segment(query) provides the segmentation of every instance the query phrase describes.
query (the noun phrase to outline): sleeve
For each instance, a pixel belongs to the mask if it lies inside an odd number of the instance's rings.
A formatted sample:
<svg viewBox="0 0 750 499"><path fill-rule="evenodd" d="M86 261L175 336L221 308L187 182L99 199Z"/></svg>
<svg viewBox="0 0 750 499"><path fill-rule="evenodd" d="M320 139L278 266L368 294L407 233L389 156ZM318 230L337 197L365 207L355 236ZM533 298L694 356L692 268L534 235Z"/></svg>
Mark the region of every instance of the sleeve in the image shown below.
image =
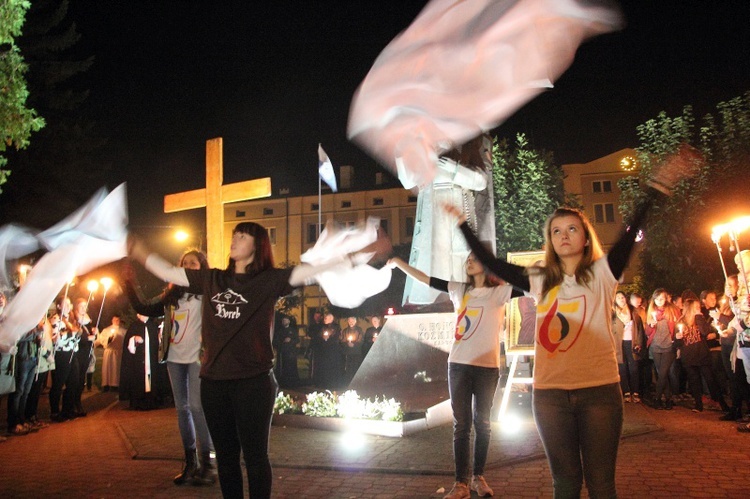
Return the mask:
<svg viewBox="0 0 750 499"><path fill-rule="evenodd" d="M164 304L162 300L159 300L149 303L144 302L140 294L135 287L135 283L128 279L125 280L125 291L129 301L134 310L139 314L150 317L159 317L164 315Z"/></svg>
<svg viewBox="0 0 750 499"><path fill-rule="evenodd" d="M440 291L447 293L449 292L448 287L448 281L433 277L430 277L430 281L429 286Z"/></svg>
<svg viewBox="0 0 750 499"><path fill-rule="evenodd" d="M152 253L147 257L144 265L146 269L157 277L166 282L171 282L180 286L189 286L189 282L184 268L178 267L172 265L155 253Z"/></svg>
<svg viewBox="0 0 750 499"><path fill-rule="evenodd" d="M650 188L647 191L648 197L637 206L636 210L629 224L623 231L617 241L611 249L607 256L607 260L611 271L615 278L619 280L627 264L633 249L637 235L644 222L649 211L658 198L664 198L667 196L656 189Z"/></svg>
<svg viewBox="0 0 750 499"><path fill-rule="evenodd" d="M487 269L513 286L523 291L530 291L530 282L525 267L511 264L502 259L498 259L488 250L484 247L465 221L459 227L471 249L474 254Z"/></svg>

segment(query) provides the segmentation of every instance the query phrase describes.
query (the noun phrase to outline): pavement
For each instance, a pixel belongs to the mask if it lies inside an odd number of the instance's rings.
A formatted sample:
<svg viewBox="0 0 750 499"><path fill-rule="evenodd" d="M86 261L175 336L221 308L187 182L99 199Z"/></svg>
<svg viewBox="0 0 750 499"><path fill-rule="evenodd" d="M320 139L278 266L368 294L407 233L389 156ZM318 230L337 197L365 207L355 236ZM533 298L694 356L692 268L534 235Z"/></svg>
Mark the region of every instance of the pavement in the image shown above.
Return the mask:
<svg viewBox="0 0 750 499"><path fill-rule="evenodd" d="M24 436L10 437L0 445L0 496L11 498L100 498L221 497L219 487L174 486L171 478L181 470L182 453L174 407L144 412L127 410L127 402L118 402L116 393L100 393L96 389L85 394L84 404L89 416L54 425ZM273 426L270 449L274 478L273 498L440 498L453 483L452 441L450 424L401 438L343 435L335 432L290 426ZM657 411L641 404L626 404L624 432L618 461L617 482L619 497L746 498L750 489L746 472L750 457L750 434L736 432L736 424L718 421L721 412L694 413L681 405L670 411ZM553 497L550 474L535 428L527 413L521 412L521 422L517 433L506 433L495 422L485 477L498 497ZM49 413L45 395L40 405L40 416L45 419ZM5 422L5 400L0 415Z"/></svg>

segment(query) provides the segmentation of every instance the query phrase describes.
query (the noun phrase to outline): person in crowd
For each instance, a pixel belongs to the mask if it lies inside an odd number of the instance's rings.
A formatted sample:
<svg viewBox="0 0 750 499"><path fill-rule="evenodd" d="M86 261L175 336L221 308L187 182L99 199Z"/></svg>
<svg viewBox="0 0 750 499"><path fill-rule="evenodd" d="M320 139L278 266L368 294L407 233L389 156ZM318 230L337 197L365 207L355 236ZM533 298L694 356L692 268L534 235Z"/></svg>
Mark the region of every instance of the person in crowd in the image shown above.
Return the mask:
<svg viewBox="0 0 750 499"><path fill-rule="evenodd" d="M707 339L711 360L711 368L715 379L719 385L721 390L724 394L728 393L728 379L725 374L721 354L721 345L720 338L717 333L712 339ZM718 321L721 314L716 292L711 290L703 290L700 294L700 304L701 312L707 323L713 328L716 334L720 329L720 325Z"/></svg>
<svg viewBox="0 0 750 499"><path fill-rule="evenodd" d="M55 369L55 355L54 346L52 338L52 327L46 315L39 324L37 328L38 333L36 338L37 354L37 364L36 364L34 381L26 404L25 419L31 426L39 429L46 428L48 424L38 419L38 405L43 389L47 386L48 374Z"/></svg>
<svg viewBox="0 0 750 499"><path fill-rule="evenodd" d="M641 318L645 325L647 312L643 304L644 300L642 295L636 292L630 293L629 300L630 304L633 308L638 314Z"/></svg>
<svg viewBox="0 0 750 499"><path fill-rule="evenodd" d="M380 316L372 316L370 320L371 326L365 331L362 346L362 358L364 359L368 354L374 343L377 339L382 329Z"/></svg>
<svg viewBox="0 0 750 499"><path fill-rule="evenodd" d="M282 315L280 319L280 326L278 322L274 328L274 333L273 344L277 353L276 358L276 371L280 387L293 387L299 385L298 362L297 364L299 337L298 328L287 315Z"/></svg>
<svg viewBox="0 0 750 499"><path fill-rule="evenodd" d="M320 334L320 337L313 354L316 360L316 364L313 381L315 386L329 389L338 388L343 384L344 364L341 351L339 344L341 337L341 329L334 316L331 312L326 312L323 317L323 323Z"/></svg>
<svg viewBox="0 0 750 499"><path fill-rule="evenodd" d="M35 329L23 335L16 344L17 350L15 357L15 391L8 395L7 410L7 436L18 436L25 435L32 431L37 431L39 428L32 427L25 419L27 401L34 381L38 350L36 343L36 337L43 326L41 322Z"/></svg>
<svg viewBox="0 0 750 499"><path fill-rule="evenodd" d="M314 382L316 378L315 371L315 361L314 354L321 341L321 333L323 325L323 315L319 312L315 312L306 332L309 339L309 343L305 352L305 356L308 360L308 378Z"/></svg>
<svg viewBox="0 0 750 499"><path fill-rule="evenodd" d="M718 419L726 421L741 421L743 416L742 405L745 401L750 412L750 390L742 368L740 377L735 375L733 353L736 341L737 330L732 326L735 315L735 310L738 300L739 287L736 273L727 277L725 284L725 293L720 302L720 315L718 321L720 328L719 332L723 367L728 380L731 404L731 409L729 413L723 415Z"/></svg>
<svg viewBox="0 0 750 499"><path fill-rule="evenodd" d="M689 299L684 302L684 313L677 325L677 330L675 334L676 344L680 351L683 364L688 374L690 388L694 401L693 411L702 413L703 409L702 395L703 391L703 381L706 381L712 400L719 403L724 412L729 412L729 408L725 401L718 384L713 375L711 367L711 358L707 340L712 339L718 336L715 330L710 326L701 312L701 304L698 300Z"/></svg>
<svg viewBox="0 0 750 499"><path fill-rule="evenodd" d="M244 456L250 498L259 499L271 497L272 472L268 454L271 417L278 387L273 372L272 326L275 304L279 298L288 294L320 272L352 265L352 261L333 261L329 264L314 266L305 264L283 269L275 268L270 240L266 229L254 222L241 222L233 229L227 269L194 270L175 267L151 252L134 236L129 239L129 254L159 278L187 288L187 292L201 295L203 300L203 353L201 371L201 399L206 419L216 450L220 486L224 497L243 497L242 469L240 465L240 454Z"/></svg>
<svg viewBox="0 0 750 499"><path fill-rule="evenodd" d="M654 169L648 193L637 207L628 227L605 257L595 231L585 215L576 209L558 208L548 219L544 229L545 241L544 267L523 268L497 258L484 248L465 222L459 227L480 261L495 274L517 288L531 293L538 300L532 407L536 423L551 469L556 497L579 497L584 477L591 497L616 497L615 476L616 460L623 420L623 402L612 330L611 309L619 278L628 262L638 232L654 200L664 194L682 177L683 161L674 161ZM458 215L459 210L453 206L452 211Z"/></svg>
<svg viewBox="0 0 750 499"><path fill-rule="evenodd" d="M83 417L87 415L83 408L82 401L82 396L84 389L89 382L89 372L92 361L95 363L95 358L93 348L96 336L98 332L92 322L87 310L88 306L87 300L83 298L78 298L75 302L72 316L72 320L78 332L79 338L79 348L76 352L79 370L78 377L78 388L75 394L75 413L76 417Z"/></svg>
<svg viewBox="0 0 750 499"><path fill-rule="evenodd" d="M185 463L182 471L172 479L177 486L191 481L195 485L210 485L216 483L216 469L210 458L214 448L209 432L201 401L200 358L202 343L202 312L203 300L201 295L188 293L186 287L169 284L160 295L146 302L140 295L132 268L128 266L126 270L125 289L131 304L138 314L149 317L165 317L161 341L169 343L161 348L161 352L167 351L163 360L166 364L177 413L178 426L185 455ZM181 257L178 264L180 268L206 271L209 267L206 255L200 250L188 250Z"/></svg>
<svg viewBox="0 0 750 499"><path fill-rule="evenodd" d="M625 402L641 403L639 362L646 349L646 339L644 327L640 317L630 304L624 292L618 291L615 296L615 301L613 307L613 331L620 375L620 382Z"/></svg>
<svg viewBox="0 0 750 499"><path fill-rule="evenodd" d="M169 392L168 374L164 365L158 362L159 328L157 321L145 315L137 314L137 320L130 325L123 340L124 347L121 365L120 384L120 400L130 400L129 408L135 410L153 410L162 406Z"/></svg>
<svg viewBox="0 0 750 499"><path fill-rule="evenodd" d="M652 294L647 313L646 334L648 338L647 344L652 358L657 378L653 403L655 408L671 410L674 404L672 397L672 383L670 383L670 370L676 358L676 351L674 347L674 327L678 318L674 309L667 301L667 291L663 288L657 288Z"/></svg>
<svg viewBox="0 0 750 499"><path fill-rule="evenodd" d="M79 326L71 316L72 306L71 301L66 295L57 300L56 305L57 313L51 317L50 321L52 328L52 336L55 346L55 369L52 373L52 383L49 393L50 417L53 422L62 422L77 417L75 404L77 391L79 387L79 370L78 359L75 354L79 348ZM62 409L59 407L62 396Z"/></svg>
<svg viewBox="0 0 750 499"><path fill-rule="evenodd" d="M112 316L111 325L103 330L98 336L95 342L95 346L99 346L104 348L102 360L102 387L104 392L111 390L118 390L120 383L120 372L124 340L126 330L122 325L120 316L116 314Z"/></svg>
<svg viewBox="0 0 750 499"><path fill-rule="evenodd" d="M499 377L500 361L500 337L503 329L505 304L515 295L520 297L521 293L514 293L510 285L502 283L489 273L471 252L466 261L466 282L449 282L429 276L396 257L389 260L388 265L399 269L414 279L435 289L448 293L458 316L454 340L448 360L448 385L453 415L453 446L455 466L455 482L452 489L443 499L462 499L470 497L470 490L475 490L480 497L492 496L494 492L484 479L484 470L487 458L491 433L490 414ZM473 464L470 456L472 425L474 429L474 449Z"/></svg>
<svg viewBox="0 0 750 499"><path fill-rule="evenodd" d="M357 325L357 317L347 317L347 327L342 330L339 340L343 358L344 370L344 385L348 385L351 381L359 368L362 361L362 346L364 338L364 333L361 328Z"/></svg>

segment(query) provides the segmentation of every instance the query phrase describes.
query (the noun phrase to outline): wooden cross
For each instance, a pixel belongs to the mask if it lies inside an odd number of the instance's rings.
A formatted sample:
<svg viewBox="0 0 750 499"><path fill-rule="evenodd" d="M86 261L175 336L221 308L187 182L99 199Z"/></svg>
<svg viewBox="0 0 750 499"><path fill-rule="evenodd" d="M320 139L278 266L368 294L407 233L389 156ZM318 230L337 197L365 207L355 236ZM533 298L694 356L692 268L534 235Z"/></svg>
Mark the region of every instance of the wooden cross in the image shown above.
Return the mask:
<svg viewBox="0 0 750 499"><path fill-rule="evenodd" d="M241 201L271 196L271 181L269 177L223 185L223 142L221 137L206 141L206 188L166 195L164 199L164 212L168 213L206 207L206 225L207 253L209 264L215 267L223 268L226 264L227 255L224 249L224 204Z"/></svg>

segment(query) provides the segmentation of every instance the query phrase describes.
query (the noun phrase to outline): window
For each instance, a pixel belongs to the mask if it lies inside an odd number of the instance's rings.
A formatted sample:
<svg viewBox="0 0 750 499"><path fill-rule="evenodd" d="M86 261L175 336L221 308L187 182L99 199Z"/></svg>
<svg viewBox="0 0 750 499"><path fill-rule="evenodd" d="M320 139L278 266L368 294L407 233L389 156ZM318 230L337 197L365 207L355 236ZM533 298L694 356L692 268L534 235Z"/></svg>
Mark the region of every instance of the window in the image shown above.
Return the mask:
<svg viewBox="0 0 750 499"><path fill-rule="evenodd" d="M593 193L612 193L612 182L609 180L605 180L603 181L592 181L592 189Z"/></svg>
<svg viewBox="0 0 750 499"><path fill-rule="evenodd" d="M388 220L386 219L381 219L380 222L380 226L385 234L387 235L389 234L388 229Z"/></svg>
<svg viewBox="0 0 750 499"><path fill-rule="evenodd" d="M373 201L373 205L376 206L382 206L384 203L384 199L382 198L374 198Z"/></svg>
<svg viewBox="0 0 750 499"><path fill-rule="evenodd" d="M273 215L274 211L272 208L263 208L263 215L265 216L269 215Z"/></svg>
<svg viewBox="0 0 750 499"><path fill-rule="evenodd" d="M409 197L408 195L408 203L416 203L418 199L417 196L410 195Z"/></svg>
<svg viewBox="0 0 750 499"><path fill-rule="evenodd" d="M313 244L317 241L318 233L317 228L317 224L308 224L307 231L307 243L309 244ZM321 226L320 228L322 232L323 227Z"/></svg>
<svg viewBox="0 0 750 499"><path fill-rule="evenodd" d="M608 223L615 223L614 204L610 203L603 204L594 204L595 223L599 224Z"/></svg>
<svg viewBox="0 0 750 499"><path fill-rule="evenodd" d="M408 237L412 237L414 230L414 217L406 217L405 222L405 236Z"/></svg>
<svg viewBox="0 0 750 499"><path fill-rule="evenodd" d="M235 215L238 218L244 217L246 216L246 212L243 210L236 210Z"/></svg>
<svg viewBox="0 0 750 499"><path fill-rule="evenodd" d="M341 208L350 208L351 206L351 201L342 201L341 206Z"/></svg>
<svg viewBox="0 0 750 499"><path fill-rule="evenodd" d="M277 233L275 227L271 227L267 229L271 245L276 245L276 237Z"/></svg>
<svg viewBox="0 0 750 499"><path fill-rule="evenodd" d="M319 204L317 203L312 203L311 206L311 211L318 211L319 209Z"/></svg>

